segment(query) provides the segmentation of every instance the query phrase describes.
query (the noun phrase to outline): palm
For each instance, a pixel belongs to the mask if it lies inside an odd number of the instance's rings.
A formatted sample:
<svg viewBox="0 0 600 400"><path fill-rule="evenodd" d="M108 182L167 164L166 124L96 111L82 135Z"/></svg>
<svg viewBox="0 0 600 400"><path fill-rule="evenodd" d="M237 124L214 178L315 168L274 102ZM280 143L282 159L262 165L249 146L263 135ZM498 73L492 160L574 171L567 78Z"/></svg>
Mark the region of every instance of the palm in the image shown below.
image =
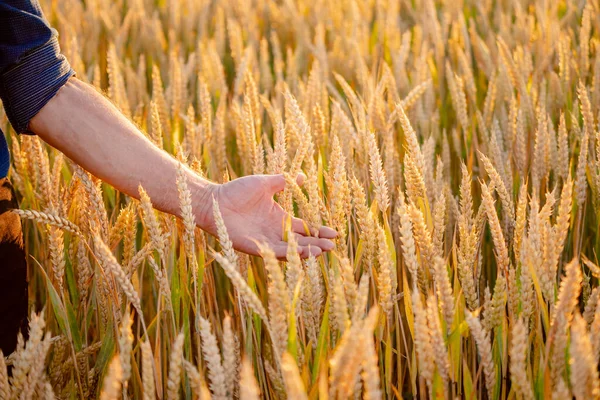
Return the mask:
<svg viewBox="0 0 600 400"><path fill-rule="evenodd" d="M254 255L258 255L258 243L268 244L279 258L285 258L287 247L287 243L283 241L283 233L284 222L288 215L273 199L273 194L284 189L285 181L281 175L253 175L234 180L219 187L215 195L217 201L231 240L237 250ZM336 233L332 229L324 227L320 230L320 238L303 236L303 222L296 218L292 218L292 230L296 235L302 257L307 257L310 253L318 255L333 248L333 243L326 239L335 237Z"/></svg>

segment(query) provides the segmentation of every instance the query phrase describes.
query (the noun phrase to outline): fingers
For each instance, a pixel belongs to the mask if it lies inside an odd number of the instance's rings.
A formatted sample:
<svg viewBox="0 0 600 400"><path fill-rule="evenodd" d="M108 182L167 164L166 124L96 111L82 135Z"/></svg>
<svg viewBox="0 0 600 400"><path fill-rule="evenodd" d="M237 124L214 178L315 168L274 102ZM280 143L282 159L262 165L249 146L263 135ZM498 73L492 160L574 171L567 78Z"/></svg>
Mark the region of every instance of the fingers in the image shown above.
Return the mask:
<svg viewBox="0 0 600 400"><path fill-rule="evenodd" d="M296 240L299 246L308 246L317 247L324 251L328 251L332 250L335 246L333 242L327 239L314 237L307 237L300 235L296 235Z"/></svg>
<svg viewBox="0 0 600 400"><path fill-rule="evenodd" d="M286 261L287 259L287 250L288 246L286 242L282 242L274 245L273 244L272 249L274 252L277 259L282 261ZM302 250L299 246L298 249L298 253L301 257Z"/></svg>
<svg viewBox="0 0 600 400"><path fill-rule="evenodd" d="M302 253L300 254L301 258L305 259L311 256L317 257L321 255L323 251L320 247L310 246L302 246Z"/></svg>
<svg viewBox="0 0 600 400"><path fill-rule="evenodd" d="M319 236L320 238L333 239L337 237L338 233L333 229L329 227L323 226L319 228Z"/></svg>
<svg viewBox="0 0 600 400"><path fill-rule="evenodd" d="M278 174L276 175L264 175L267 182L267 185L272 192L275 193L281 192L285 189L286 183L285 178L283 174ZM299 173L296 178L296 183L300 186L302 186L306 178L306 177L303 173Z"/></svg>
<svg viewBox="0 0 600 400"><path fill-rule="evenodd" d="M307 224L301 219L293 217L292 220L292 231L298 234L305 236L316 236L320 238L333 239L337 237L337 231L331 228L325 226L321 226L318 231L314 230L311 232Z"/></svg>
<svg viewBox="0 0 600 400"><path fill-rule="evenodd" d="M267 181L268 186L271 191L271 192L276 193L283 191L285 187L286 183L283 174L280 174L276 175L266 175L265 178Z"/></svg>
<svg viewBox="0 0 600 400"><path fill-rule="evenodd" d="M294 217L292 217L291 228L293 232L304 236L311 235L310 229L308 225L301 219Z"/></svg>
<svg viewBox="0 0 600 400"><path fill-rule="evenodd" d="M301 245L299 244L297 249L299 256L303 259L305 259L312 255L314 257L318 257L325 251L321 247L309 244L305 245ZM271 246L277 258L282 261L287 261L287 256L288 244L285 242L280 242L279 244L275 244ZM325 250L326 251L330 250Z"/></svg>

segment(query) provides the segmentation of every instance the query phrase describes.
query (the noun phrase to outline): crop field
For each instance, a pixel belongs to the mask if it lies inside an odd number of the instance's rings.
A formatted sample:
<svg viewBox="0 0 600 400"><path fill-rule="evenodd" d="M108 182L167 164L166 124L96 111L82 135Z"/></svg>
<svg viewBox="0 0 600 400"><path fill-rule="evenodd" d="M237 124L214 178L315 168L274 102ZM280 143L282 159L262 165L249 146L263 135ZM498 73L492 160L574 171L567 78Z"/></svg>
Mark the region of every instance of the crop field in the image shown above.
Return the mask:
<svg viewBox="0 0 600 400"><path fill-rule="evenodd" d="M307 233L324 224L338 231L334 250L319 257L299 258L293 236L284 234L289 246L287 262L277 260L271 248L261 245L262 259L234 251L216 202L213 207L219 238L195 228L190 202L191 195L183 172L172 184L180 199L180 216L158 213L142 187L138 201L101 182L34 136L14 134L2 110L0 120L13 154L10 177L18 196L28 257L30 319L28 340L20 338L17 352L0 359L0 399L429 399L600 399L600 266L600 3L577 0L85 0L42 0L42 6L77 77L99 89L157 145L202 176L220 183L251 174L284 174L288 185L274 198L289 214L305 219ZM307 177L301 187L294 178L301 172Z"/></svg>

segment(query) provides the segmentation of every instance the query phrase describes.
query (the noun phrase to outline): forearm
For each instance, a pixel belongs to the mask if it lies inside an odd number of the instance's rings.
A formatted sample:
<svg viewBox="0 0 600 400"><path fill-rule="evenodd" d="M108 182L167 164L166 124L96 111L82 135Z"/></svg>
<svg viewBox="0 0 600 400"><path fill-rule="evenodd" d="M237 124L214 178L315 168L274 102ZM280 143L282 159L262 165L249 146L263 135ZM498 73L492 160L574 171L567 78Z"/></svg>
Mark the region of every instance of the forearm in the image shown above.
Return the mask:
<svg viewBox="0 0 600 400"><path fill-rule="evenodd" d="M179 215L179 203L176 182L178 162L168 154L154 145L124 116L118 111L114 105L90 86L72 77L30 122L30 129L45 141L62 152L80 166L99 178L132 197L139 198L138 185L142 185L152 200L154 207L170 214ZM188 183L193 196L194 213L197 217L197 224L201 226L208 224L206 210L210 209L211 194L215 186L186 167Z"/></svg>

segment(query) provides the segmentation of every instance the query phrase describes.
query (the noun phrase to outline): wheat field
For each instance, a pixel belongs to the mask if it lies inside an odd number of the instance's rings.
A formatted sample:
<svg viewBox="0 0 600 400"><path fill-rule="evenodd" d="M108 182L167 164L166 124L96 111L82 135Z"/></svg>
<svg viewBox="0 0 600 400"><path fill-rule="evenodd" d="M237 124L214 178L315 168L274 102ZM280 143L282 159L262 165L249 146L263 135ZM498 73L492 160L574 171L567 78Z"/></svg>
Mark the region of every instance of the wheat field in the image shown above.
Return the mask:
<svg viewBox="0 0 600 400"><path fill-rule="evenodd" d="M138 202L93 177L34 136L15 135L1 110L0 118L12 151L11 179L18 193L28 254L30 311L29 336L10 357L0 357L0 399L359 399L541 399L600 399L600 299L598 255L600 248L600 12L599 2L575 0L495 0L46 0L41 3L78 78L99 89L158 146L211 181L223 182L251 174L285 174L289 185L275 199L290 214L304 218L310 228L326 224L339 232L334 251L301 261L290 238L288 262L278 262L269 248L261 248L264 259L235 252L215 203L218 239L194 227L188 187L182 173L170 189L179 191L181 215L173 216L155 211L143 188ZM291 178L301 172L307 176L302 188Z"/></svg>

